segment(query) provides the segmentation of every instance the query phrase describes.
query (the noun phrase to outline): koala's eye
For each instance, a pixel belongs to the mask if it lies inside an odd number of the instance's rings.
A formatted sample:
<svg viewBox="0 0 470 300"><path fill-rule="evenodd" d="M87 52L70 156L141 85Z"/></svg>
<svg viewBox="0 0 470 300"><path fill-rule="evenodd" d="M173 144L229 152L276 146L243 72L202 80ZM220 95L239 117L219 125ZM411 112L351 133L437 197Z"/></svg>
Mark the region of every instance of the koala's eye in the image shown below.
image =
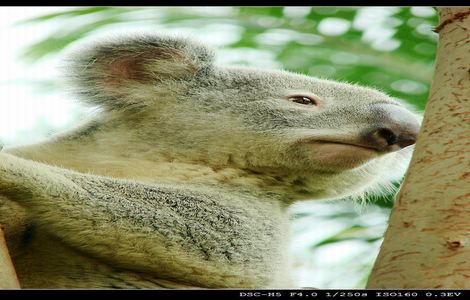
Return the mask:
<svg viewBox="0 0 470 300"><path fill-rule="evenodd" d="M317 102L313 98L306 96L299 95L297 96L291 96L287 99L290 101L301 104L308 105L317 105Z"/></svg>

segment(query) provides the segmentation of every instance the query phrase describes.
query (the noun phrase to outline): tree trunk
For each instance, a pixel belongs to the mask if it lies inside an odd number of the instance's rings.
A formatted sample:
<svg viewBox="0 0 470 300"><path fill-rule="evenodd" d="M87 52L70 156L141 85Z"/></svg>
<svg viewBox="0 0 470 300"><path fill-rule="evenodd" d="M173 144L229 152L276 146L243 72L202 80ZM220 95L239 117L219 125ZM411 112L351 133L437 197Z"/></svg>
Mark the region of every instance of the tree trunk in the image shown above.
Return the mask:
<svg viewBox="0 0 470 300"><path fill-rule="evenodd" d="M451 8L438 8L441 24L434 30L439 33L439 41L435 72L423 123L409 169L395 203L382 247L366 287L375 289L424 288L459 289L470 288L470 98L470 7L453 7Z"/></svg>
<svg viewBox="0 0 470 300"><path fill-rule="evenodd" d="M1 224L0 226L0 289L11 289L20 288L17 276L11 260L9 255Z"/></svg>

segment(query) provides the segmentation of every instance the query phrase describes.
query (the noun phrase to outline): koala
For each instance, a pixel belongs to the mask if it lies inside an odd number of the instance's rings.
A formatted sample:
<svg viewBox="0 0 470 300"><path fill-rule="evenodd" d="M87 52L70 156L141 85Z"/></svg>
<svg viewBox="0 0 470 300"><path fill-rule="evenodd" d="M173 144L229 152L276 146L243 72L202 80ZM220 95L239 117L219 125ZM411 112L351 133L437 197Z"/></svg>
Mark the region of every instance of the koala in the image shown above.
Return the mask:
<svg viewBox="0 0 470 300"><path fill-rule="evenodd" d="M332 81L284 71L215 65L214 50L190 38L152 34L136 35L95 42L71 55L66 64L68 79L77 98L82 102L99 108L99 112L70 131L56 135L40 143L6 148L0 152L0 223L4 224L8 244L22 288L296 288L289 276L289 206L299 201L320 199L357 198L389 188L392 177L402 176L410 157L420 126L419 116L401 102L377 90L348 83Z"/></svg>

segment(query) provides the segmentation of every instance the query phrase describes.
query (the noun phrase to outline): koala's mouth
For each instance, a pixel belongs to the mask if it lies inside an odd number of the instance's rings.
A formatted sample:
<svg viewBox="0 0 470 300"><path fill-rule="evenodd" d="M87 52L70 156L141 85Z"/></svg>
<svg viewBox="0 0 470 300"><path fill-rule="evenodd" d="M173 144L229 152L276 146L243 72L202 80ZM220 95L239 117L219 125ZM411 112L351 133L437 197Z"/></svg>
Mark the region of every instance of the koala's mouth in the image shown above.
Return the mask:
<svg viewBox="0 0 470 300"><path fill-rule="evenodd" d="M301 143L303 148L308 151L310 159L314 161L316 165L324 167L328 169L339 170L350 169L358 167L366 163L371 160L380 156L384 153L374 148L359 143L331 140L303 140Z"/></svg>
<svg viewBox="0 0 470 300"><path fill-rule="evenodd" d="M380 154L384 152L380 149L359 141L346 140L326 139L312 139L303 139L298 142L301 144L305 144L314 146L325 147L339 148L339 147L343 148L347 148L352 150L354 149L357 151L368 151L373 153Z"/></svg>
<svg viewBox="0 0 470 300"><path fill-rule="evenodd" d="M364 150L369 150L377 153L382 152L377 149L370 146L358 143L349 142L339 141L330 141L322 140L318 140L316 141L312 141L312 143L322 144L329 145L327 144L337 145L341 145L349 147L361 148Z"/></svg>

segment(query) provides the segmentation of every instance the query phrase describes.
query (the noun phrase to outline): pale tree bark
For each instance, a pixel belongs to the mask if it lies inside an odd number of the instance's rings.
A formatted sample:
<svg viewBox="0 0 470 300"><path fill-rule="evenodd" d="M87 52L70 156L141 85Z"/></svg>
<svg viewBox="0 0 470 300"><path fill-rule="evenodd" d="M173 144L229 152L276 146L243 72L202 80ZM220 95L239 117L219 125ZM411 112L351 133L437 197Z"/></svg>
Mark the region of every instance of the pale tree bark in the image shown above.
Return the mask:
<svg viewBox="0 0 470 300"><path fill-rule="evenodd" d="M434 30L439 33L439 40L435 72L423 123L409 169L395 203L382 247L366 288L428 288L457 289L470 288L470 51L470 7L453 7L451 8L439 8L440 25Z"/></svg>
<svg viewBox="0 0 470 300"><path fill-rule="evenodd" d="M10 257L6 243L1 224L0 226L0 289L15 289L20 287L17 276Z"/></svg>
<svg viewBox="0 0 470 300"><path fill-rule="evenodd" d="M4 225L0 224L0 289L11 289L20 288L19 282L9 253L6 241L4 235L3 226ZM0 152L3 147L0 143Z"/></svg>

